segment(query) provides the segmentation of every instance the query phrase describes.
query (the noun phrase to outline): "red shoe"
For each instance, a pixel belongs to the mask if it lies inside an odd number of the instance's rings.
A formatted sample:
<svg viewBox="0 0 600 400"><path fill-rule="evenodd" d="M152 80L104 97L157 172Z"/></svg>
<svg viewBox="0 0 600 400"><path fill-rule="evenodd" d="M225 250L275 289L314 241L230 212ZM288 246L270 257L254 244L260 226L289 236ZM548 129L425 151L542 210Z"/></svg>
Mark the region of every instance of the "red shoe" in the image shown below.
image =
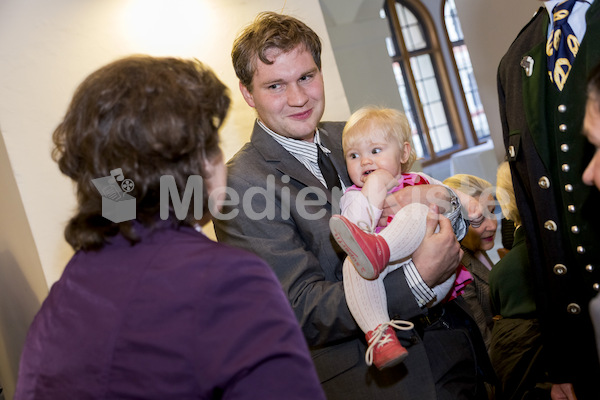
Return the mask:
<svg viewBox="0 0 600 400"><path fill-rule="evenodd" d="M386 267L389 261L390 255L389 247L386 241L380 236L362 231L359 227L341 215L333 215L330 220L329 225L334 238L347 254L357 271L363 278L371 280L376 279L379 275Z"/></svg>
<svg viewBox="0 0 600 400"><path fill-rule="evenodd" d="M371 331L366 334L367 341L369 345L366 352L365 359L368 366L374 364L380 370L397 365L403 361L408 356L408 351L402 346L397 337L393 328L387 323L378 326L375 330Z"/></svg>

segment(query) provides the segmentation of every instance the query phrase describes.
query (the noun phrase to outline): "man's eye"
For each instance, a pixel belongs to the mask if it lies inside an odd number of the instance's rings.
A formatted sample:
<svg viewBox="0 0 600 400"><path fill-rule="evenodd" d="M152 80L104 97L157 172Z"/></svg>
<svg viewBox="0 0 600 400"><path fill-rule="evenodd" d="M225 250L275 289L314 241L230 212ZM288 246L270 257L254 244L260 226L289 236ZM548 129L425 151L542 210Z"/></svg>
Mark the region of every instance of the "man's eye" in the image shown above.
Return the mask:
<svg viewBox="0 0 600 400"><path fill-rule="evenodd" d="M302 81L306 81L312 78L314 76L310 74L302 76L299 80Z"/></svg>
<svg viewBox="0 0 600 400"><path fill-rule="evenodd" d="M273 84L269 86L268 85L268 89L272 89L274 90L279 88L282 86L279 84Z"/></svg>

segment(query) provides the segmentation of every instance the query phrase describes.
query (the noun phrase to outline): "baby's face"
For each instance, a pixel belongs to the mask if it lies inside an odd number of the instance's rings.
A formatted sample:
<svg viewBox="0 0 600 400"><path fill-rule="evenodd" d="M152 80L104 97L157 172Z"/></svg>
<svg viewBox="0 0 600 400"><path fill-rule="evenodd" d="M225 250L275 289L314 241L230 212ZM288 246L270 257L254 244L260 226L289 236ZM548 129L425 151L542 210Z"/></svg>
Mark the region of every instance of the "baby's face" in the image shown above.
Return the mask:
<svg viewBox="0 0 600 400"><path fill-rule="evenodd" d="M353 183L358 187L362 187L368 175L377 169L384 169L397 178L401 175L401 168L404 157L403 150L396 141L386 141L382 135L366 135L365 137L357 141L350 147L345 150L345 157L349 175Z"/></svg>

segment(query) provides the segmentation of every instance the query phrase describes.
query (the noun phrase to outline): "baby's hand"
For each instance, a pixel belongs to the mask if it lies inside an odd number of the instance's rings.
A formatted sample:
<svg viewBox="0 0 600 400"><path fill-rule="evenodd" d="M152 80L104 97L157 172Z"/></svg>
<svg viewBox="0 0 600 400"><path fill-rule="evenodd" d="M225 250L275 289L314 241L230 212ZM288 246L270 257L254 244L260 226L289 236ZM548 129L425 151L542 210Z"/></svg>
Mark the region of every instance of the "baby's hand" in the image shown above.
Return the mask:
<svg viewBox="0 0 600 400"><path fill-rule="evenodd" d="M370 185L371 185L381 189L385 188L386 192L394 187L398 185L398 179L395 177L388 171L384 169L377 169L367 175L363 175L361 178L362 182L366 185L368 181Z"/></svg>
<svg viewBox="0 0 600 400"><path fill-rule="evenodd" d="M367 198L372 205L379 209L383 208L384 201L387 196L387 192L398 184L398 180L390 173L386 170L382 169L378 169L360 178L364 183L361 191Z"/></svg>

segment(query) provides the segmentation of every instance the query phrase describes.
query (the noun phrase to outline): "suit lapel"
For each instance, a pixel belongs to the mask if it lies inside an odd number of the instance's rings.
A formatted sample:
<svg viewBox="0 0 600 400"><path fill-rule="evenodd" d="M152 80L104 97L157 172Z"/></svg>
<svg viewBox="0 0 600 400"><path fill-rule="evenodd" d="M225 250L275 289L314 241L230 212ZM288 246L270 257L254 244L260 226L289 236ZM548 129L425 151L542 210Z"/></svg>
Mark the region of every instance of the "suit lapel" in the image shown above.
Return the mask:
<svg viewBox="0 0 600 400"><path fill-rule="evenodd" d="M545 134L546 128L540 125L546 121L542 118L545 102L547 73L547 65L545 48L546 46L546 37L549 20L548 13L544 10L542 15L541 26L535 34L539 36L540 40L533 48L523 55L523 58L530 57L535 60L532 75L528 77L524 69L521 70L523 86L522 88L523 92L525 112L528 125L537 150L543 160L549 160L549 145Z"/></svg>
<svg viewBox="0 0 600 400"><path fill-rule="evenodd" d="M462 246L464 253L461 263L474 275L485 282L488 282L489 272L488 268L478 259L471 253L471 251Z"/></svg>
<svg viewBox="0 0 600 400"><path fill-rule="evenodd" d="M307 187L313 187L321 190L327 195L327 200L331 205L332 201L331 192L325 188L321 182L301 163L278 143L256 123L255 123L251 139L252 144L263 157L266 162L270 164L281 173L285 175ZM333 162L337 169L339 160ZM325 143L326 146L330 143Z"/></svg>

